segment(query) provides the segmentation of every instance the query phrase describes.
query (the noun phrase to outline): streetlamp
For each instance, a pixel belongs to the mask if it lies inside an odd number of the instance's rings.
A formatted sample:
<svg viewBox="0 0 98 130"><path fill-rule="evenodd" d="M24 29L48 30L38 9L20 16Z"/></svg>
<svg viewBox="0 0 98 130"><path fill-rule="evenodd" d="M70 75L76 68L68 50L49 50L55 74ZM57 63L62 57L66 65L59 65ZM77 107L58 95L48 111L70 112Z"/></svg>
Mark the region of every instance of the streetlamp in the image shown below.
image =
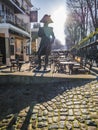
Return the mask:
<svg viewBox="0 0 98 130"><path fill-rule="evenodd" d="M38 21L38 10L40 10L40 8L33 7L31 11L30 12L30 55L31 53L31 48L32 38L31 27L31 23L39 22Z"/></svg>

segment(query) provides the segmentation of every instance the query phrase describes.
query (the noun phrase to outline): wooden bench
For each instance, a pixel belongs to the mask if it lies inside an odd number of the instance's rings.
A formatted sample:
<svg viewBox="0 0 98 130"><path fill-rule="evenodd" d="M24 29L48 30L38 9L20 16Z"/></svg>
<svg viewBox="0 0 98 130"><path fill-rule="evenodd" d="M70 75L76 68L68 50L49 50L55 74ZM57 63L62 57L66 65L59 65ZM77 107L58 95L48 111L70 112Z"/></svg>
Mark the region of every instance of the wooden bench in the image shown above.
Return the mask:
<svg viewBox="0 0 98 130"><path fill-rule="evenodd" d="M89 74L92 67L92 62L90 61L86 61L85 64L85 66L84 66L89 72Z"/></svg>
<svg viewBox="0 0 98 130"><path fill-rule="evenodd" d="M80 66L85 69L86 68L88 68L89 72L91 70L92 66L92 61L86 59L79 57L81 58L78 58L77 62L80 63Z"/></svg>
<svg viewBox="0 0 98 130"><path fill-rule="evenodd" d="M79 63L80 63L80 68L82 68L87 69L90 73L90 71L92 67L92 63L89 59L89 61L80 57L78 57L74 59Z"/></svg>
<svg viewBox="0 0 98 130"><path fill-rule="evenodd" d="M14 69L14 71L17 70L15 71L20 71L22 66L22 65L26 62L22 61L18 60L20 61L14 60L11 59L10 62L11 62L10 69L11 73Z"/></svg>

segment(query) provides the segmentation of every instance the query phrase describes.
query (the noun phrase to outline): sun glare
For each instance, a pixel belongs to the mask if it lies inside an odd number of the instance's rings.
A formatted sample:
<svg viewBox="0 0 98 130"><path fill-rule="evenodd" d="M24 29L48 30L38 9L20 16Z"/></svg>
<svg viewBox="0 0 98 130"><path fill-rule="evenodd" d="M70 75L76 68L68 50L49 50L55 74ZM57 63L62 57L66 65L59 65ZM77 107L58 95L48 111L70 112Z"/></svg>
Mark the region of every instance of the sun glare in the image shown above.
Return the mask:
<svg viewBox="0 0 98 130"><path fill-rule="evenodd" d="M58 40L60 40L61 44L65 45L65 38L64 29L64 25L66 18L67 12L65 7L62 6L60 7L54 12L53 13L51 16L52 19L54 23L51 25L53 26L55 35Z"/></svg>

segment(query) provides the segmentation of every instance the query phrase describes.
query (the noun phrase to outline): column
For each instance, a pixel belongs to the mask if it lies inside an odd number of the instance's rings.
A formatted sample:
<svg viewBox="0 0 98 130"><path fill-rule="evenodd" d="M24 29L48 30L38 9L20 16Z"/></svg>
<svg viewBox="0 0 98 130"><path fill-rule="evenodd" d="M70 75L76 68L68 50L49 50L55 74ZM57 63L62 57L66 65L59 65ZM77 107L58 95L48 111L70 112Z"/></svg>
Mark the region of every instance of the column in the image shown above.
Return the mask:
<svg viewBox="0 0 98 130"><path fill-rule="evenodd" d="M9 66L10 64L10 47L9 38L7 37L5 37L5 42L6 54L6 65Z"/></svg>

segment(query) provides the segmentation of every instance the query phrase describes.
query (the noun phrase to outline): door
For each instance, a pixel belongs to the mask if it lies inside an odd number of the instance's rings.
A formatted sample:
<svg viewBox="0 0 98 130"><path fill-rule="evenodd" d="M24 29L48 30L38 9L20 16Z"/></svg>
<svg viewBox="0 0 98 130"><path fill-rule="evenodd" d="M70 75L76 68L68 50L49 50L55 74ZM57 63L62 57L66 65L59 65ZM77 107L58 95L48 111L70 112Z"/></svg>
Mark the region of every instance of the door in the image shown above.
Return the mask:
<svg viewBox="0 0 98 130"><path fill-rule="evenodd" d="M6 53L5 42L5 38L1 37L0 38L0 52L3 56L2 60L3 64L6 64Z"/></svg>

